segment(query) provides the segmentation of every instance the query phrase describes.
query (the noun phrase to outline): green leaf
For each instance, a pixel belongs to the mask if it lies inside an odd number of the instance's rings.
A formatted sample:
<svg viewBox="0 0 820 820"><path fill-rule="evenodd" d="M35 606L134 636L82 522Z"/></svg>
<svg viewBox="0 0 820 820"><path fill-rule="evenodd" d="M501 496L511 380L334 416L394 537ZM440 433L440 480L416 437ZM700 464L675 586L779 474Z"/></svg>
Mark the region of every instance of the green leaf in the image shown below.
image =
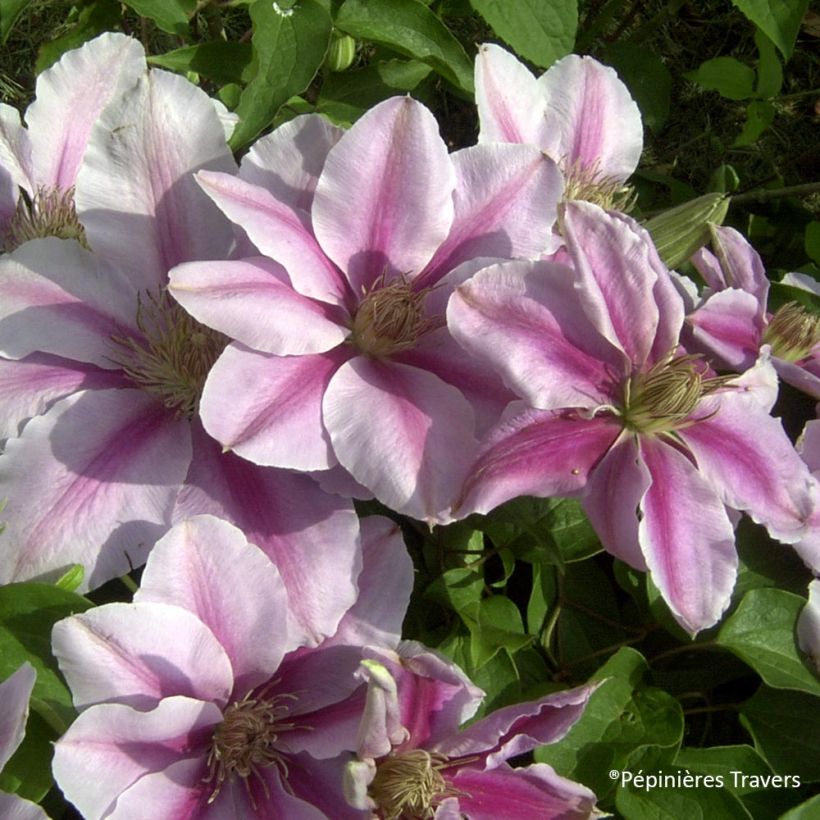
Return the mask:
<svg viewBox="0 0 820 820"><path fill-rule="evenodd" d="M477 610L473 610L475 617L475 621L470 617L471 613L470 608L462 613L466 624L471 633L470 656L472 668L479 669L492 660L499 651L505 649L511 654L533 643L533 636L525 634L520 612L512 600L504 596L499 595L486 598L480 601Z"/></svg>
<svg viewBox="0 0 820 820"><path fill-rule="evenodd" d="M676 767L694 772L721 778L727 789L740 796L760 788L750 778L761 778L772 774L771 768L751 746L744 745L705 748L685 747L680 750L674 762ZM741 773L745 778L739 777Z"/></svg>
<svg viewBox="0 0 820 820"><path fill-rule="evenodd" d="M53 743L60 736L36 711L30 710L23 741L6 764L0 775L0 791L18 794L22 798L38 802L47 794L53 784L51 765Z"/></svg>
<svg viewBox="0 0 820 820"><path fill-rule="evenodd" d="M24 10L30 4L31 0L0 0L0 43L5 43L6 40L13 27Z"/></svg>
<svg viewBox="0 0 820 820"><path fill-rule="evenodd" d="M729 57L718 57L706 61L699 66L697 70L684 73L686 78L696 83L705 89L716 91L726 98L733 100L744 100L754 95L755 72L737 59Z"/></svg>
<svg viewBox="0 0 820 820"><path fill-rule="evenodd" d="M52 585L26 583L0 586L0 678L5 679L25 661L29 661L38 673L32 696L32 708L37 710L36 700L43 701L41 715L64 731L74 716L70 693L56 670L56 663L51 653L51 630L55 622L75 613L84 611L93 605L87 599Z"/></svg>
<svg viewBox="0 0 820 820"><path fill-rule="evenodd" d="M798 776L802 782L814 782L820 780L820 699L804 693L774 689L763 686L740 708L741 722L751 735L757 750L775 772L783 775Z"/></svg>
<svg viewBox="0 0 820 820"><path fill-rule="evenodd" d="M660 787L648 788L644 786L639 787L630 785L619 787L616 799L616 806L621 815L632 820L707 820L713 818L730 818L734 820L753 819L751 815L740 800L727 789L708 787L692 788ZM683 776L687 772L679 772L672 767L662 769L662 774L673 778ZM658 776L654 773L648 776Z"/></svg>
<svg viewBox="0 0 820 820"><path fill-rule="evenodd" d="M768 301L768 309L773 312L786 303L794 301L805 307L811 312L816 314L820 312L820 298L813 293L804 289L784 284L780 282L773 282L770 287L770 291Z"/></svg>
<svg viewBox="0 0 820 820"><path fill-rule="evenodd" d="M804 802L782 815L778 820L815 820L820 814L820 795L817 795Z"/></svg>
<svg viewBox="0 0 820 820"><path fill-rule="evenodd" d="M770 127L774 119L776 111L774 106L767 100L754 100L747 107L746 118L741 132L732 143L732 147L740 147L754 144L765 130Z"/></svg>
<svg viewBox="0 0 820 820"><path fill-rule="evenodd" d="M805 603L804 598L779 589L765 588L750 591L746 594L735 612L725 621L716 638L716 642L735 654L751 666L769 686L785 689L795 689L820 696L820 682L804 664L799 655L794 636L796 621Z"/></svg>
<svg viewBox="0 0 820 820"><path fill-rule="evenodd" d="M820 265L820 221L815 220L811 222L806 226L804 244L806 253L810 259Z"/></svg>
<svg viewBox="0 0 820 820"><path fill-rule="evenodd" d="M150 19L162 30L183 37L188 34L188 23L197 6L196 0L124 0L125 4L130 7L139 15Z"/></svg>
<svg viewBox="0 0 820 820"><path fill-rule="evenodd" d="M540 67L547 68L557 60L571 52L574 45L578 19L577 0L518 0L512 4L507 0L469 0L472 6L492 28L495 34L503 40L520 56Z"/></svg>
<svg viewBox="0 0 820 820"><path fill-rule="evenodd" d="M221 84L247 82L251 77L252 46L248 43L230 42L208 42L178 49L159 55L147 57L149 64L156 65L182 74L193 71Z"/></svg>
<svg viewBox="0 0 820 820"><path fill-rule="evenodd" d="M55 582L55 586L73 593L80 585L83 581L85 570L83 564L74 564Z"/></svg>
<svg viewBox="0 0 820 820"><path fill-rule="evenodd" d="M755 34L755 41L759 54L757 90L757 95L762 98L769 98L777 96L781 91L783 79L783 71L772 40L758 29Z"/></svg>
<svg viewBox="0 0 820 820"><path fill-rule="evenodd" d="M804 15L808 7L809 0L732 0L733 4L753 23L757 26L771 39L781 52L785 59L789 59Z"/></svg>
<svg viewBox="0 0 820 820"><path fill-rule="evenodd" d="M253 24L253 51L252 78L243 92L236 110L240 118L229 142L235 150L248 143L270 124L278 109L290 98L308 87L324 58L328 46L331 30L331 20L327 10L316 0L301 0L284 14L268 0L256 0L249 10Z"/></svg>
<svg viewBox="0 0 820 820"><path fill-rule="evenodd" d="M526 614L528 631L531 635L538 635L544 627L546 618L555 605L557 592L555 576L556 571L552 566L545 564L534 564L532 568L533 581Z"/></svg>
<svg viewBox="0 0 820 820"><path fill-rule="evenodd" d="M484 580L482 574L468 568L455 568L446 571L429 585L424 593L424 597L451 609L460 614L477 605L481 598L484 588Z"/></svg>
<svg viewBox="0 0 820 820"><path fill-rule="evenodd" d="M335 19L336 28L354 37L371 41L429 65L465 95L473 95L473 65L462 46L440 19L419 0L345 0Z"/></svg>
<svg viewBox="0 0 820 820"><path fill-rule="evenodd" d="M606 61L614 67L620 77L627 86L640 110L644 123L654 131L661 130L669 115L672 83L672 77L666 66L658 56L644 46L617 41L606 49Z"/></svg>

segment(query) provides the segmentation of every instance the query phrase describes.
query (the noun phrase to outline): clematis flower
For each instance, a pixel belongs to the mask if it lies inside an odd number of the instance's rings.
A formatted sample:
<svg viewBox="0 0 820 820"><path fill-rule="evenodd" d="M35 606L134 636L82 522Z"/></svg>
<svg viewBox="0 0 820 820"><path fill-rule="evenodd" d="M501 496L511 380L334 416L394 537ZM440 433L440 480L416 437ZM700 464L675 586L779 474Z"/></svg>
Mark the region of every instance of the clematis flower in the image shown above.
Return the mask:
<svg viewBox="0 0 820 820"><path fill-rule="evenodd" d="M138 41L121 34L107 33L66 54L54 65L38 76L35 89L36 98L26 111L27 130L22 124L17 109L0 103L0 250L8 251L35 237L57 236L85 241L85 233L75 210L74 192L78 171L95 123L106 106L137 83L146 68L144 50Z"/></svg>
<svg viewBox="0 0 820 820"><path fill-rule="evenodd" d="M309 820L360 816L347 807L341 790L343 766L351 756L365 695L354 673L363 654L358 638L388 647L395 646L412 585L413 570L396 525L382 517L364 520L366 563L359 598L332 639L316 648L304 647L277 567L234 526L207 514L179 523L157 543L149 558L134 604L108 604L56 623L52 647L81 714L55 746L53 769L59 787L86 819L150 817L154 820L229 817L239 819L278 817Z"/></svg>
<svg viewBox="0 0 820 820"><path fill-rule="evenodd" d="M175 520L197 513L217 513L239 526L278 563L297 617L316 643L334 632L343 613L355 600L360 551L357 518L350 503L324 494L309 478L277 470L264 470L220 449L202 430L197 413L204 378L228 340L200 325L166 294L167 270L184 260L229 256L234 243L232 227L194 182L192 172L199 168L235 172L223 125L209 97L182 77L153 70L107 108L93 128L77 178L76 203L89 247L52 237L32 240L0 259L0 375L0 413L9 424L0 436L10 437L0 461L0 497L9 498L3 514L7 526L0 547L0 582L53 578L75 563L85 567L84 591L143 564L150 548ZM17 436L20 423L34 415Z"/></svg>
<svg viewBox="0 0 820 820"><path fill-rule="evenodd" d="M172 270L170 292L197 320L235 340L218 359L205 384L201 409L205 429L227 448L258 464L313 471L341 466L388 507L428 522L439 522L463 476L475 446L475 412L484 426L496 418L511 396L494 377L475 365L448 336L442 313L452 286L473 271L476 257L538 256L548 240L560 191L560 175L554 163L532 147L504 145L475 146L449 156L430 111L410 98L393 98L376 106L342 135L308 117L287 133L292 144L310 146L295 180L292 153L273 150L282 138L276 134L256 146L239 177L203 171L197 177L202 187L263 255L231 261L185 263Z"/></svg>
<svg viewBox="0 0 820 820"><path fill-rule="evenodd" d="M754 364L762 345L770 345L772 365L783 380L820 401L820 318L796 302L787 303L772 314L767 309L769 282L759 255L742 235L733 229L714 226L712 231L715 254L703 248L691 258L712 292L685 320L691 329L692 345L714 357L718 365L742 371ZM785 284L820 296L820 285L808 275L791 272L782 279Z"/></svg>
<svg viewBox="0 0 820 820"><path fill-rule="evenodd" d="M24 738L30 697L36 680L36 673L33 667L27 662L22 665L8 678L0 684L0 702L2 706L0 713L0 772L4 767ZM15 794L0 792L0 815L7 820L49 820L41 807Z"/></svg>
<svg viewBox="0 0 820 820"><path fill-rule="evenodd" d="M594 687L586 687L548 695L535 701L502 708L464 729L458 728L474 714L484 696L454 664L413 642L402 642L396 652L370 651L359 672L368 683L367 703L359 734L358 760L348 764L345 775L345 790L350 804L382 820L434 817L438 820L541 820L597 817L594 794L585 787L559 776L550 766L542 763L514 769L505 761L541 745L559 741L580 717Z"/></svg>
<svg viewBox="0 0 820 820"><path fill-rule="evenodd" d="M624 183L636 168L642 152L643 134L641 117L637 106L614 70L589 57L569 55L558 61L537 80L516 57L497 45L485 44L480 47L475 68L476 97L480 124L479 141L533 144L557 161L566 179L565 200L588 200L610 209L625 210L632 192Z"/></svg>
<svg viewBox="0 0 820 820"><path fill-rule="evenodd" d="M590 203L574 202L565 205L565 239L575 271L552 262L510 262L489 268L458 288L448 307L448 323L456 340L496 369L529 406L501 422L484 442L465 485L457 515L487 511L517 495L579 495L604 548L637 569L648 570L678 621L692 634L715 623L729 602L737 567L733 527L726 507L746 512L776 539L792 544L810 566L820 567L811 520L816 507L817 486L777 420L768 415L778 392L775 372L764 357L742 377L717 377L699 357L686 353L679 344L684 304L644 231L629 219L605 212Z"/></svg>

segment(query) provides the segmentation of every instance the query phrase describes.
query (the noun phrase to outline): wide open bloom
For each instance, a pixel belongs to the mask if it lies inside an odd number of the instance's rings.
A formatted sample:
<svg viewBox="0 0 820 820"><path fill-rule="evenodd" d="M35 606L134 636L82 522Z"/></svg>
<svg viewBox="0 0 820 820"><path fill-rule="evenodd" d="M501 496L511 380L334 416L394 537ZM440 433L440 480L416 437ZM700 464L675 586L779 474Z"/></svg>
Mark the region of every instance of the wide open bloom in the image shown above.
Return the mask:
<svg viewBox="0 0 820 820"><path fill-rule="evenodd" d="M29 701L36 679L36 672L30 664L25 663L0 685L0 749L0 772L24 738L29 708ZM0 792L0 815L6 820L49 820L41 807L17 795Z"/></svg>
<svg viewBox="0 0 820 820"><path fill-rule="evenodd" d="M347 764L344 789L351 804L383 820L434 818L441 820L524 820L577 819L597 816L594 794L583 786L561 777L546 763L513 769L506 761L544 744L558 742L581 716L594 687L585 687L549 695L536 700L499 709L464 729L458 728L476 712L483 695L453 663L413 642L403 642L396 652L370 650L359 674L368 681L367 704L359 731L358 760Z"/></svg>
<svg viewBox="0 0 820 820"><path fill-rule="evenodd" d="M304 634L295 623L277 567L233 526L212 516L197 516L175 526L153 549L133 604L108 604L58 622L53 630L53 649L81 714L56 745L53 769L58 785L86 819L150 817L154 820L285 818L296 820L359 817L347 807L341 790L343 768L354 746L365 695L354 673L363 654L360 642L395 647L413 581L412 567L396 525L382 517L364 520L366 562L359 597L333 638L315 649L303 646Z"/></svg>
<svg viewBox="0 0 820 820"><path fill-rule="evenodd" d="M479 141L533 144L558 162L566 178L565 199L589 200L606 208L624 209L632 194L624 184L637 166L643 148L643 133L641 117L637 106L614 70L589 57L569 55L558 61L537 80L515 56L497 45L485 44L480 47L475 68L476 97L480 124Z"/></svg>
<svg viewBox="0 0 820 820"><path fill-rule="evenodd" d="M107 33L66 54L54 65L37 76L36 99L25 112L26 128L22 125L17 109L0 103L0 251L10 251L31 238L50 236L85 240L85 233L75 211L74 192L78 171L95 123L106 106L136 84L146 69L145 55L139 41L121 34Z"/></svg>
<svg viewBox="0 0 820 820"><path fill-rule="evenodd" d="M76 201L90 251L73 241L50 238L33 240L0 258L0 353L10 360L0 362L0 407L8 425L0 437L16 436L20 422L33 415L18 438L10 438L0 462L0 498L9 498L2 517L8 525L0 545L0 583L56 576L76 562L85 566L84 590L143 564L151 546L177 518L205 511L229 518L276 561L292 599L292 609L317 642L334 631L341 615L353 603L360 556L357 520L351 504L325 494L307 477L260 468L220 449L202 430L197 413L203 379L228 340L200 325L166 294L167 270L184 260L229 256L234 243L232 227L194 181L192 173L202 167L231 173L237 169L225 142L224 129L210 98L182 77L153 70L107 108L94 128L77 178Z"/></svg>
<svg viewBox="0 0 820 820"><path fill-rule="evenodd" d="M743 371L754 364L763 345L770 345L772 365L783 380L820 401L820 317L796 302L785 304L772 315L767 308L769 282L759 255L743 236L732 228L713 226L712 231L715 254L705 249L698 251L692 260L712 292L685 320L691 329L693 348L707 352L721 366ZM782 279L785 284L820 296L820 285L808 275L791 272Z"/></svg>
<svg viewBox="0 0 820 820"><path fill-rule="evenodd" d="M556 165L533 147L504 145L475 146L449 156L430 111L409 97L391 99L373 108L343 135L310 117L288 127L288 151L273 150L283 140L277 133L258 143L238 178L224 174L198 173L202 187L264 255L235 261L185 264L171 272L171 293L196 319L236 340L218 359L205 384L201 411L205 429L225 446L255 463L304 470L326 470L340 463L355 479L391 508L431 523L439 520L464 476L475 445L474 407L483 424L495 419L511 397L491 373L483 372L450 338L444 325L445 299L476 257L535 257L546 247L562 185Z"/></svg>
<svg viewBox="0 0 820 820"><path fill-rule="evenodd" d="M638 569L647 569L681 625L694 633L715 623L729 602L737 567L733 528L726 507L745 511L780 541L792 543L809 565L820 567L817 549L799 544L811 532L817 486L787 438L779 421L768 415L777 393L776 374L765 360L739 378L716 377L703 360L679 348L684 305L645 232L633 222L584 202L567 203L564 234L575 271L552 262L500 264L481 272L457 289L447 311L452 334L469 350L489 362L531 407L499 424L484 443L466 483L458 513L484 512L517 495L579 495L605 549Z"/></svg>

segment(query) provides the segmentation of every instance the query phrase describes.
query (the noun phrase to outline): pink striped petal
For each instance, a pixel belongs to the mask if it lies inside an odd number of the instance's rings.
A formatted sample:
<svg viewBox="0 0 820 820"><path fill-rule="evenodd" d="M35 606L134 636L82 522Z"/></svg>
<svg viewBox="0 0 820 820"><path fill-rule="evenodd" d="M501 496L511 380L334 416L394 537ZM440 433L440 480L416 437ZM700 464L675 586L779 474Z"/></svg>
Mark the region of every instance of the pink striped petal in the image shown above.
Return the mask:
<svg viewBox="0 0 820 820"><path fill-rule="evenodd" d="M423 284L434 284L445 274L464 261L478 257L536 258L547 248L563 187L563 178L555 163L533 146L498 144L481 144L459 151L452 155L457 180L454 201L455 214L451 231L419 279Z"/></svg>
<svg viewBox="0 0 820 820"><path fill-rule="evenodd" d="M772 357L771 363L781 380L812 397L815 401L820 401L820 376L817 371L819 370L816 356L803 363L794 363Z"/></svg>
<svg viewBox="0 0 820 820"><path fill-rule="evenodd" d="M20 797L15 794L8 794L0 792L0 815L6 820L49 820L48 816L39 805Z"/></svg>
<svg viewBox="0 0 820 820"><path fill-rule="evenodd" d="M192 172L205 168L234 173L237 168L225 141L223 128L208 95L182 77L155 69L105 110L94 129L77 179L76 196L77 211L92 249L127 272L138 287L155 289L165 285L169 269L184 261L226 258L233 243L231 226L198 187Z"/></svg>
<svg viewBox="0 0 820 820"><path fill-rule="evenodd" d="M591 473L583 494L584 508L602 544L607 551L636 569L646 571L646 565L639 543L637 509L651 482L651 477L641 458L636 436L625 431Z"/></svg>
<svg viewBox="0 0 820 820"><path fill-rule="evenodd" d="M761 258L742 234L732 228L719 226L711 226L713 246L721 267L727 287L740 289L752 295L756 300L759 325L766 311L769 288L769 282Z"/></svg>
<svg viewBox="0 0 820 820"><path fill-rule="evenodd" d="M37 185L32 166L31 147L30 135L21 122L20 115L16 108L0 102L0 168L7 174L15 190L19 186L31 196L36 195Z"/></svg>
<svg viewBox="0 0 820 820"><path fill-rule="evenodd" d="M346 274L357 295L368 289L382 272L416 274L422 270L448 235L453 219L454 170L434 117L424 106L409 97L395 97L377 105L358 120L329 152L315 192L312 213L314 232L323 249Z"/></svg>
<svg viewBox="0 0 820 820"><path fill-rule="evenodd" d="M324 492L308 477L281 470L259 467L230 453L220 453L218 445L194 424L193 435L194 455L185 486L180 493L174 513L175 521L204 512L227 519L241 529L249 541L259 547L277 567L287 593L289 630L313 645L334 632L342 616L357 599L356 581L361 565L361 549L357 517L350 502Z"/></svg>
<svg viewBox="0 0 820 820"><path fill-rule="evenodd" d="M349 299L347 284L339 271L327 257L314 236L306 213L294 210L278 200L266 189L227 174L203 172L197 175L197 181L205 192L219 207L227 217L242 228L259 251L282 265L286 270L295 289L304 295L333 304L345 304Z"/></svg>
<svg viewBox="0 0 820 820"><path fill-rule="evenodd" d="M342 365L330 381L323 402L323 415L337 458L356 480L372 491L377 498L393 510L430 522L447 521L447 511L463 480L476 446L473 435L474 421L472 410L460 392L429 372L394 362L384 362L359 356Z"/></svg>
<svg viewBox="0 0 820 820"><path fill-rule="evenodd" d="M689 260L703 279L708 287L713 291L719 291L729 287L724 276L724 273L716 256L707 247L702 247L691 256Z"/></svg>
<svg viewBox="0 0 820 820"><path fill-rule="evenodd" d="M2 284L2 300L0 304L0 352L10 358L22 358L34 352L49 353L110 369L120 367L111 360L117 350L110 337L130 333L140 335L135 323L138 305L137 291L124 276L72 241L47 238L27 242L14 252L0 257L0 280Z"/></svg>
<svg viewBox="0 0 820 820"><path fill-rule="evenodd" d="M287 620L287 593L277 568L258 548L248 542L242 532L228 522L210 515L199 515L180 522L156 543L142 577L140 588L134 596L134 601L172 604L192 612L215 635L230 659L237 691L246 692L268 680L278 668L284 654L299 643L282 627L271 633L271 623L284 624Z"/></svg>
<svg viewBox="0 0 820 820"><path fill-rule="evenodd" d="M239 175L241 179L266 189L279 202L289 206L296 211L309 212L313 201L313 194L328 153L344 133L343 129L331 124L322 116L315 114L299 116L280 126L270 134L256 141L242 160Z"/></svg>
<svg viewBox="0 0 820 820"><path fill-rule="evenodd" d="M539 90L546 96L548 108L540 129L539 147L558 161L594 169L603 176L624 181L636 168L643 149L643 128L639 109L614 70L589 57L569 55L554 64L538 81Z"/></svg>
<svg viewBox="0 0 820 820"><path fill-rule="evenodd" d="M53 652L71 689L75 706L81 711L100 703L119 703L141 710L151 709L162 699L177 695L215 702L221 707L226 704L233 690L234 678L229 657L211 630L194 614L180 607L162 603L114 603L91 609L85 613L67 618L55 624L52 634Z"/></svg>
<svg viewBox="0 0 820 820"><path fill-rule="evenodd" d="M53 769L56 781L66 798L78 808L86 820L99 820L113 810L115 802L122 792L146 774L165 770L182 759L189 758L200 761L202 776L206 774L205 757L214 727L222 721L222 712L213 704L182 697L172 697L162 701L150 712L141 712L121 704L109 704L92 707L79 717L55 746Z"/></svg>
<svg viewBox="0 0 820 820"><path fill-rule="evenodd" d="M0 715L0 772L24 738L29 709L29 701L37 676L35 669L29 662L25 662L0 684L0 701L3 705Z"/></svg>
<svg viewBox="0 0 820 820"><path fill-rule="evenodd" d="M528 410L499 424L483 443L462 491L461 498L453 509L460 519L473 512L486 513L507 500L524 495L543 497L574 494L584 486L591 470L619 436L621 428L617 421L605 416L586 419L575 414L546 411Z"/></svg>
<svg viewBox="0 0 820 820"><path fill-rule="evenodd" d="M203 391L200 414L205 430L226 448L257 464L303 470L323 470L335 465L336 461L329 449L329 441L322 424L321 401L330 379L349 354L341 347L324 354L283 357L253 351L237 343L228 346L212 368Z"/></svg>
<svg viewBox="0 0 820 820"><path fill-rule="evenodd" d="M456 289L448 304L448 326L456 341L476 357L491 364L512 390L538 408L591 407L612 403L616 389L612 378L618 379L620 353L603 339L586 317L579 301L570 270L553 262L506 262L484 269Z"/></svg>
<svg viewBox="0 0 820 820"><path fill-rule="evenodd" d="M763 332L763 319L757 302L751 293L729 287L712 295L693 313L686 317L687 324L691 326L693 337L697 346L716 358L718 363L729 368L744 370L753 365L758 356Z"/></svg>
<svg viewBox="0 0 820 820"><path fill-rule="evenodd" d="M694 634L715 624L728 605L735 581L738 561L735 547L733 527L715 489L704 475L675 447L655 438L643 437L641 441L641 456L651 476L652 482L641 503L642 518L639 527L640 544L653 580L676 619L689 632Z"/></svg>
<svg viewBox="0 0 820 820"><path fill-rule="evenodd" d="M0 467L0 496L9 498L3 517L7 525L1 544L0 579L3 583L58 576L76 562L85 565L85 576L80 591L92 589L143 564L151 546L168 527L173 502L190 463L190 437L187 420L175 420L158 400L137 390L82 391L60 401L46 415L30 420L19 439L9 440Z"/></svg>
<svg viewBox="0 0 820 820"><path fill-rule="evenodd" d="M259 351L281 355L295 355L325 352L341 344L350 333L331 313L328 305L301 295L293 289L283 268L275 262L262 257L236 261L194 262L181 265L171 270L169 290L178 302L198 320Z"/></svg>

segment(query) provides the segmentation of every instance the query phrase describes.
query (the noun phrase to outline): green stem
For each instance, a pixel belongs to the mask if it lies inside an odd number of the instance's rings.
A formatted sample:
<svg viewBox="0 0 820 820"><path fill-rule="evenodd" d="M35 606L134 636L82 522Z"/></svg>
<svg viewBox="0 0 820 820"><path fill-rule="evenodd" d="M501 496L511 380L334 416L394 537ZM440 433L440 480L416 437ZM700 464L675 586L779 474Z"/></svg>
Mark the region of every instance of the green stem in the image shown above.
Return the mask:
<svg viewBox="0 0 820 820"><path fill-rule="evenodd" d="M683 710L683 714L686 716L696 714L706 714L728 710L737 711L741 708L742 704L738 703L731 703L727 704L719 704L710 706L696 707Z"/></svg>
<svg viewBox="0 0 820 820"><path fill-rule="evenodd" d="M731 205L747 203L753 203L762 202L794 196L798 197L812 195L810 194L820 193L820 182L814 182L785 187L777 189L763 189L732 196L730 200Z"/></svg>
<svg viewBox="0 0 820 820"><path fill-rule="evenodd" d="M689 644L678 646L660 653L649 660L651 665L662 659L666 659L688 651L708 649L715 650L720 650L723 648L713 641L703 641L705 642Z"/></svg>
<svg viewBox="0 0 820 820"><path fill-rule="evenodd" d="M127 573L126 575L120 576L120 580L123 584L132 594L138 592L138 586L134 580Z"/></svg>

